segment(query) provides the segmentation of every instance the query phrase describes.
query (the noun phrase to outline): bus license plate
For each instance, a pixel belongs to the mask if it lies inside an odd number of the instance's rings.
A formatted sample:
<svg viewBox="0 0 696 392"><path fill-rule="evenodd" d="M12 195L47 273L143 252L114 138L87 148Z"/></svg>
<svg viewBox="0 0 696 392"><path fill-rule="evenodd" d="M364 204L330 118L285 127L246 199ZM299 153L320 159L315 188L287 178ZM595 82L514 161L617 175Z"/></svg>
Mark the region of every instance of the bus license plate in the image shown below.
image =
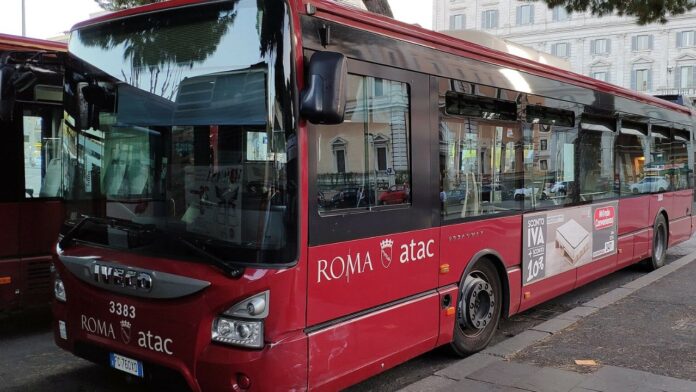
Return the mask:
<svg viewBox="0 0 696 392"><path fill-rule="evenodd" d="M110 361L110 366L116 369L139 377L143 377L143 365L141 361L136 360L125 357L114 353L109 353Z"/></svg>

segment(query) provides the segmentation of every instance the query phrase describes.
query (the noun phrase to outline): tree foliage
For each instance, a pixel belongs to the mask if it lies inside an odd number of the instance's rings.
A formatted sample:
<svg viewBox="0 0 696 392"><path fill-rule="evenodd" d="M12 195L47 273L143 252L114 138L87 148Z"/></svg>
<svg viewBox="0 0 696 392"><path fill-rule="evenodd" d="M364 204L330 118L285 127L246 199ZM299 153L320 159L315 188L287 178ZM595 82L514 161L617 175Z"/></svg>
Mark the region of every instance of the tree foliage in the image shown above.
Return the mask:
<svg viewBox="0 0 696 392"><path fill-rule="evenodd" d="M624 16L635 17L638 24L643 25L656 22L661 23L666 23L669 17L682 14L696 7L696 1L692 0L537 0L542 1L548 4L549 8L553 8L557 6L562 6L571 12L583 12L588 11L592 14L599 17L616 13L620 16Z"/></svg>
<svg viewBox="0 0 696 392"><path fill-rule="evenodd" d="M94 0L102 8L106 10L113 11L120 10L153 3L159 2L165 0Z"/></svg>
<svg viewBox="0 0 696 392"><path fill-rule="evenodd" d="M165 0L95 0L103 9L112 11L130 8L142 5L163 1ZM388 0L362 0L368 10L372 12L388 16L393 18L393 13L389 4Z"/></svg>

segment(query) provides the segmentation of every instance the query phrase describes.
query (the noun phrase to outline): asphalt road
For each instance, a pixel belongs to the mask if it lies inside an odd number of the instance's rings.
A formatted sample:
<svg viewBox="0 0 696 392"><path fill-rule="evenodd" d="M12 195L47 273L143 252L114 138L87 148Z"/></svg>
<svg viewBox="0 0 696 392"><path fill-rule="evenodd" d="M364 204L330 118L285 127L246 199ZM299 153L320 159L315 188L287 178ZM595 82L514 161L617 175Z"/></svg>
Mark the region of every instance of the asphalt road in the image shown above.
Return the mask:
<svg viewBox="0 0 696 392"><path fill-rule="evenodd" d="M60 350L54 345L50 324L50 314L46 308L16 314L0 315L0 390L18 392L48 391L113 392L126 390L136 392L141 391L162 390L161 384L142 384L117 372L80 359ZM492 345L529 328L637 278L648 272L644 266L636 265L620 271L502 322ZM352 387L349 391L395 391L432 374L458 360L445 350L439 349L425 354ZM696 251L696 239L669 251L668 262L675 260L682 255Z"/></svg>

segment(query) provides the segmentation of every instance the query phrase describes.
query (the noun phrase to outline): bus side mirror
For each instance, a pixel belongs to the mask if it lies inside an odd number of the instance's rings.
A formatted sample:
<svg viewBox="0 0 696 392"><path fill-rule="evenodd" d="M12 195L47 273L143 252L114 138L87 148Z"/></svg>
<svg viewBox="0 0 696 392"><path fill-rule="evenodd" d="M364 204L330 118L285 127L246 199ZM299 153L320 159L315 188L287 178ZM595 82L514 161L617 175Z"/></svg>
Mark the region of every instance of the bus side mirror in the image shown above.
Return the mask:
<svg viewBox="0 0 696 392"><path fill-rule="evenodd" d="M340 52L315 52L309 63L309 70L306 87L302 94L300 111L302 116L312 123L317 124L335 125L343 123L346 103L347 67L347 58Z"/></svg>

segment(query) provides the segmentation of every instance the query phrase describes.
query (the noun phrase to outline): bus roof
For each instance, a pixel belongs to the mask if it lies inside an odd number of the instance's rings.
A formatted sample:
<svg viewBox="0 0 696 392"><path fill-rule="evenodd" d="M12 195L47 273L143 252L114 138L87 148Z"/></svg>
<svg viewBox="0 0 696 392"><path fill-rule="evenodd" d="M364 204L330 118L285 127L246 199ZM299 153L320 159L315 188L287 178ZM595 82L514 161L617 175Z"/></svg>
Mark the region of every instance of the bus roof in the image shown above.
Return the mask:
<svg viewBox="0 0 696 392"><path fill-rule="evenodd" d="M42 50L63 52L67 52L67 45L63 43L53 41L23 37L19 36L4 34L0 34L0 50L30 51L33 50Z"/></svg>
<svg viewBox="0 0 696 392"><path fill-rule="evenodd" d="M579 74L485 47L477 44L400 21L384 16L341 4L331 0L288 0L297 4L299 9L304 2L316 6L316 16L338 22L342 22L352 26L376 33L434 49L514 69L536 75L594 90L598 90L633 100L691 115L691 110L680 105ZM126 17L165 9L190 6L208 2L207 0L170 0L124 10L104 15L76 24L73 30L108 21Z"/></svg>

